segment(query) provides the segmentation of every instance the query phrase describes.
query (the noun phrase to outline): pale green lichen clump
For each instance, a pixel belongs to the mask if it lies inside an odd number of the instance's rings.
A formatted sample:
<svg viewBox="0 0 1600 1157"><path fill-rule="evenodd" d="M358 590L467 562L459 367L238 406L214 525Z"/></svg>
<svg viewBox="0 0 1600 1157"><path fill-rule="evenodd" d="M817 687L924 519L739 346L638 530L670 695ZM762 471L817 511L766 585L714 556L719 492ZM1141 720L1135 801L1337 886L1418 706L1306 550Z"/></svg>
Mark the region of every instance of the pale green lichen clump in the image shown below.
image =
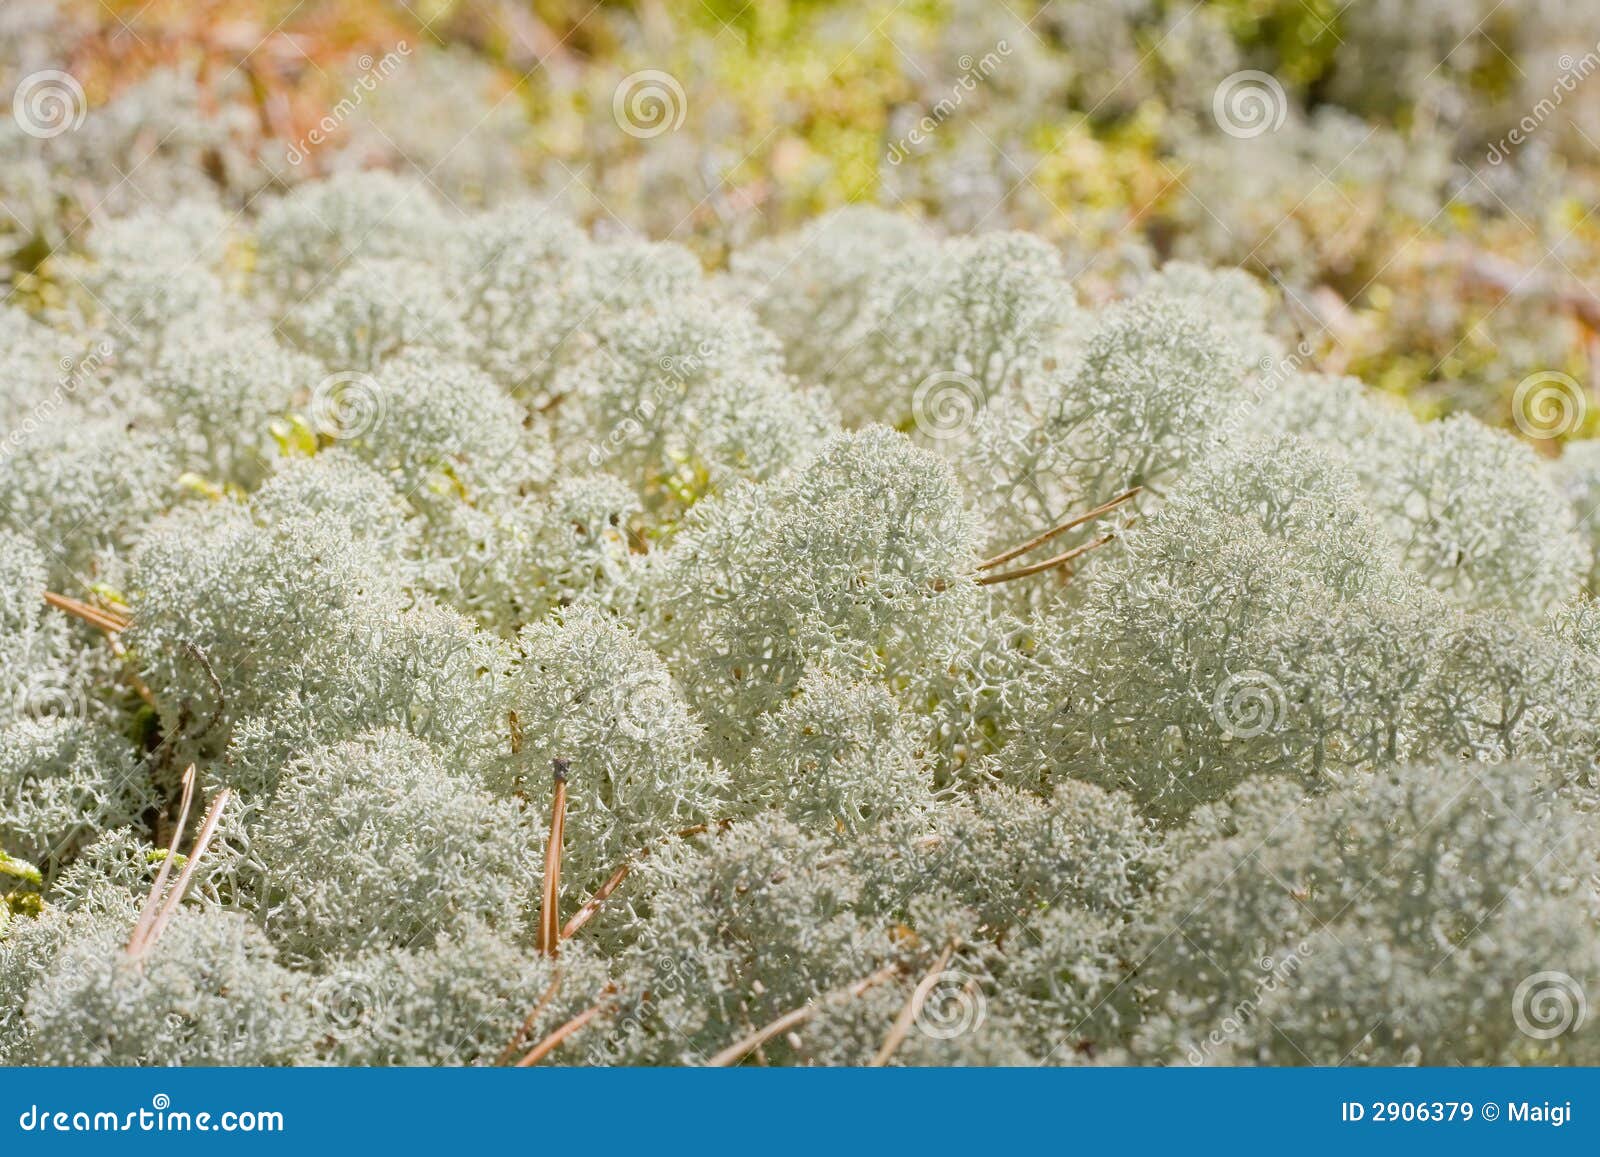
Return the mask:
<svg viewBox="0 0 1600 1157"><path fill-rule="evenodd" d="M948 239L883 210L854 209L741 251L716 275L673 244L595 238L532 200L463 213L401 177L365 174L302 184L241 220L190 205L98 223L40 317L0 312L0 1060L21 1064L487 1064L524 1057L590 1064L1054 1063L1595 1063L1594 1025L1530 1032L1527 977L1600 977L1593 848L1600 707L1592 446L1552 463L1469 417L1425 424L1283 348L1275 296L1246 274L1173 262L1098 306L1081 300L1056 250L1021 232ZM139 914L163 867L171 906Z"/></svg>

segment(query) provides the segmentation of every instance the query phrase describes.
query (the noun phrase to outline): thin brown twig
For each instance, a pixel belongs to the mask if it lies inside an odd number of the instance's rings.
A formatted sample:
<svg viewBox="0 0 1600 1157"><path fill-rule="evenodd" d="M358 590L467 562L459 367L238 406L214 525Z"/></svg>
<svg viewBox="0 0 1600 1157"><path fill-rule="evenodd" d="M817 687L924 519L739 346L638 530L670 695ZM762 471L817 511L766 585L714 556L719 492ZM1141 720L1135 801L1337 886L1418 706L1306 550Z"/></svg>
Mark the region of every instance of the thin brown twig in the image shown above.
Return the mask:
<svg viewBox="0 0 1600 1157"><path fill-rule="evenodd" d="M47 604L73 616L104 632L113 654L126 664L128 658L127 649L118 636L131 624L131 619L120 612L97 607L55 592L45 591L43 597ZM125 668L123 675L142 700L152 707L156 707L156 700L150 689L131 668Z"/></svg>
<svg viewBox="0 0 1600 1157"><path fill-rule="evenodd" d="M139 676L130 664L127 649L116 633L107 633L107 642L114 655L125 664L122 673L124 678L143 701L152 708L156 708L157 704L154 694L148 686Z"/></svg>
<svg viewBox="0 0 1600 1157"><path fill-rule="evenodd" d="M787 1013L754 1032L749 1034L720 1051L706 1062L708 1067L727 1067L740 1060L751 1051L780 1035L804 1023L814 1016L819 1006L814 1003L809 1003ZM852 983L845 991L848 996L855 998L897 973L900 966L892 964L885 966L869 976Z"/></svg>
<svg viewBox="0 0 1600 1157"><path fill-rule="evenodd" d="M750 1019L746 1003L742 999L739 1003L740 1019L747 1033L753 1033L756 1027ZM759 1067L771 1067L763 1045L757 1045L750 1054Z"/></svg>
<svg viewBox="0 0 1600 1157"><path fill-rule="evenodd" d="M558 991L562 981L562 974L557 970L550 983L516 1032L494 1062L496 1066L506 1066L510 1064L531 1033L540 1015L547 1007Z"/></svg>
<svg viewBox="0 0 1600 1157"><path fill-rule="evenodd" d="M225 787L214 799L203 822L193 847L175 884L150 929L145 947L153 946L157 942L180 905L202 856L206 851L214 835L224 809L231 796L231 789Z"/></svg>
<svg viewBox="0 0 1600 1157"><path fill-rule="evenodd" d="M566 806L568 762L561 759L552 760L555 782L554 796L544 869L544 886L538 940L539 951L548 957L557 956L561 937L559 913L559 891L564 839L564 823Z"/></svg>
<svg viewBox="0 0 1600 1157"><path fill-rule="evenodd" d="M882 1067L904 1040L921 1010L939 975L944 972L957 945L952 941L946 947L931 969L917 985L892 1026L882 1045L870 1063L868 1067Z"/></svg>
<svg viewBox="0 0 1600 1157"><path fill-rule="evenodd" d="M118 633L127 628L132 620L119 612L94 606L77 599L47 590L42 594L46 603L110 634Z"/></svg>
<svg viewBox="0 0 1600 1157"><path fill-rule="evenodd" d="M604 999L580 1013L555 1030L536 1045L516 1063L515 1067L529 1067L536 1064L605 1009L607 1002Z"/></svg>
<svg viewBox="0 0 1600 1157"><path fill-rule="evenodd" d="M161 896L181 839L193 796L196 772L195 765L191 763L184 774L182 782L183 788L178 819L170 840L168 850L137 919L126 948L128 955L139 955L148 945L148 936L150 927L157 915L159 900Z"/></svg>
<svg viewBox="0 0 1600 1157"><path fill-rule="evenodd" d="M46 603L103 630L110 632L118 632L126 628L131 620L128 616L109 608L104 608L52 591L44 591L43 596Z"/></svg>
<svg viewBox="0 0 1600 1157"><path fill-rule="evenodd" d="M690 838L697 835L706 834L715 829L719 832L726 831L735 821L729 816L711 821L699 823L676 831L674 835L679 838ZM657 842L665 843L665 839Z"/></svg>
<svg viewBox="0 0 1600 1157"><path fill-rule="evenodd" d="M604 903L629 876L634 866L634 861L628 861L620 865L561 929L561 940L570 938L590 921ZM723 819L697 824L676 831L673 836L677 838L689 838L709 832L714 828L721 832L733 823L731 819ZM647 845L635 854L634 860L642 859L650 855L652 847ZM664 843L672 837L663 837L658 843Z"/></svg>
<svg viewBox="0 0 1600 1157"><path fill-rule="evenodd" d="M216 698L216 703L211 716L202 730L190 738L196 740L209 734L221 721L226 711L226 696L224 688L209 659L197 645L188 640L182 640L182 647L201 665L208 677Z"/></svg>
<svg viewBox="0 0 1600 1157"><path fill-rule="evenodd" d="M770 1040L808 1021L817 1012L817 1005L807 1004L787 1013L717 1053L707 1061L707 1067L727 1067L740 1060L751 1051L760 1047Z"/></svg>
<svg viewBox="0 0 1600 1157"><path fill-rule="evenodd" d="M846 992L851 998L858 998L867 991L895 975L901 971L901 965L897 963L886 965L875 972L864 978L857 980L847 987Z"/></svg>
<svg viewBox="0 0 1600 1157"><path fill-rule="evenodd" d="M562 939L571 939L583 927L592 920L611 894L618 889L634 869L633 861L627 861L619 866L581 907L571 917L562 927ZM706 824L695 824L673 833L679 839L690 839L691 835L704 835L713 827L722 832L732 823L731 819L718 819ZM643 847L635 853L634 859L642 859L650 854L650 847ZM663 837L659 842L663 843L673 837ZM565 833L565 818L561 829Z"/></svg>
<svg viewBox="0 0 1600 1157"><path fill-rule="evenodd" d="M560 936L563 940L570 938L585 925L599 910L606 900L623 882L631 872L631 865L624 862L561 929Z"/></svg>
<svg viewBox="0 0 1600 1157"><path fill-rule="evenodd" d="M632 871L635 861L650 856L653 844L642 848L636 853L633 860L625 862L616 869L593 895L567 922L561 929L561 940L569 939L593 918L605 901L626 879ZM656 843L663 844L672 838L689 838L715 830L725 831L734 821L728 817L713 821L700 823L676 831L672 836L660 838Z"/></svg>
<svg viewBox="0 0 1600 1157"><path fill-rule="evenodd" d="M989 585L1025 577L1060 566L1086 553L1103 545L1116 537L1114 531L1041 562L1009 571L984 575L976 579L977 585Z"/></svg>
<svg viewBox="0 0 1600 1157"><path fill-rule="evenodd" d="M1141 493L1145 487L1135 486L1102 504L1070 519L1005 552L979 563L977 569L986 570L1019 557L1045 542L1059 535L1093 520L1116 508Z"/></svg>

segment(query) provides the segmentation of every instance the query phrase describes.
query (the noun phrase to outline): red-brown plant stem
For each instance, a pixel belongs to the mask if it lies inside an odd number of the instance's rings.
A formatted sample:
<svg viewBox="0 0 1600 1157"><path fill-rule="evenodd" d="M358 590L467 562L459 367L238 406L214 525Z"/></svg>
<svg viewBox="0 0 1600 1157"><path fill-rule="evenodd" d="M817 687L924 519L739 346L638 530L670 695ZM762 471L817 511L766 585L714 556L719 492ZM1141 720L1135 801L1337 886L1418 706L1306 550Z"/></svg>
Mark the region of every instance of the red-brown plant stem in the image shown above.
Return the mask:
<svg viewBox="0 0 1600 1157"><path fill-rule="evenodd" d="M1141 493L1145 489L1141 486L1135 486L1102 504L1070 519L1015 547L978 564L977 570L986 570L1019 557L1050 539L1102 516Z"/></svg>
<svg viewBox="0 0 1600 1157"><path fill-rule="evenodd" d="M43 596L46 603L110 634L115 634L127 628L131 620L118 612L95 607L76 599L55 592L45 591Z"/></svg>
<svg viewBox="0 0 1600 1157"><path fill-rule="evenodd" d="M182 777L182 791L179 814L169 842L168 850L137 919L126 947L127 953L132 956L140 955L148 945L151 928L158 915L161 897L182 837L193 796L196 773L195 765L191 763Z"/></svg>
<svg viewBox="0 0 1600 1157"><path fill-rule="evenodd" d="M153 945L158 941L168 923L177 910L195 872L214 835L224 809L231 796L231 789L224 788L214 799L203 822L199 833L177 881L158 914L148 934L145 947Z"/></svg>
<svg viewBox="0 0 1600 1157"><path fill-rule="evenodd" d="M886 1037L882 1045L868 1067L881 1067L887 1062L908 1034L936 979L945 969L955 949L955 943L950 943L945 949L930 970L914 989Z"/></svg>
<svg viewBox="0 0 1600 1157"><path fill-rule="evenodd" d="M561 929L561 940L569 939L587 923L599 910L606 900L623 882L631 872L631 864L623 863Z"/></svg>
<svg viewBox="0 0 1600 1157"><path fill-rule="evenodd" d="M603 1000L580 1013L555 1030L536 1045L516 1063L516 1067L529 1067L536 1064L605 1009L607 1003Z"/></svg>
<svg viewBox="0 0 1600 1157"><path fill-rule="evenodd" d="M560 876L563 852L568 762L557 758L553 763L555 786L550 828L544 867L544 885L538 941L539 952L554 958L558 954L561 935L559 912Z"/></svg>
<svg viewBox="0 0 1600 1157"><path fill-rule="evenodd" d="M1115 537L1115 533L1109 533L1046 560L1010 571L986 574L976 579L977 585L989 585L1025 577L1060 566L1110 541Z"/></svg>
<svg viewBox="0 0 1600 1157"><path fill-rule="evenodd" d="M559 989L562 981L562 976L558 971L519 1028L494 1062L496 1066L505 1066L510 1064L531 1033L538 1018L554 997Z"/></svg>
<svg viewBox="0 0 1600 1157"><path fill-rule="evenodd" d="M818 1007L814 1002L793 1010L718 1052L706 1062L708 1067L727 1067L737 1062L750 1052L770 1040L811 1019ZM900 966L891 964L864 978L853 983L845 990L848 996L855 998L897 973Z"/></svg>

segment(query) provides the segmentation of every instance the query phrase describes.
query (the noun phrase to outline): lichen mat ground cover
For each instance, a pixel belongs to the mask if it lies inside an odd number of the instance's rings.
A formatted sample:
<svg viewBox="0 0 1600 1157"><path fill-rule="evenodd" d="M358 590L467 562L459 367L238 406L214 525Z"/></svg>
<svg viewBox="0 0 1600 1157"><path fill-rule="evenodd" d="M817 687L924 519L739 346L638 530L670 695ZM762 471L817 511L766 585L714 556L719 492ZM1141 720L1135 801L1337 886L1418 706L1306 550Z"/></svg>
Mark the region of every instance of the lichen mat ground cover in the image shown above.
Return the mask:
<svg viewBox="0 0 1600 1157"><path fill-rule="evenodd" d="M1440 4L1434 25L1387 3L752 5L446 3L428 11L220 1L203 10L15 0L0 20L0 1063L11 1065L1597 1065L1587 994L1600 984L1600 443L1589 440L1596 176L1600 51L1569 4Z"/></svg>

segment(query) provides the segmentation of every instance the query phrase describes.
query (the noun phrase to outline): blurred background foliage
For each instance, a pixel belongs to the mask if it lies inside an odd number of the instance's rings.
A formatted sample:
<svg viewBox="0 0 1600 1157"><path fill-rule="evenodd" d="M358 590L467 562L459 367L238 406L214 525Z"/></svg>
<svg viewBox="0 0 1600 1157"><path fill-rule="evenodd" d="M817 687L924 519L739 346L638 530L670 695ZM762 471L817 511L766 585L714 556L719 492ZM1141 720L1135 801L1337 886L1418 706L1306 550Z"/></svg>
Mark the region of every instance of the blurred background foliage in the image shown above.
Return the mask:
<svg viewBox="0 0 1600 1157"><path fill-rule="evenodd" d="M0 134L0 261L14 297L49 297L52 265L99 217L203 190L240 209L288 185L349 166L384 166L416 176L459 205L493 203L532 188L601 233L635 232L684 242L715 268L732 248L850 202L896 206L950 231L1028 228L1062 247L1086 299L1116 297L1139 273L1172 257L1244 266L1276 288L1285 332L1307 334L1321 368L1353 372L1429 414L1465 410L1506 425L1515 385L1533 372L1564 371L1589 388L1597 349L1597 147L1600 136L1600 0L1091 0L600 0L7 0L0 12L0 95L36 69L61 68L82 83L89 111L83 129L45 142ZM1265 75L1269 122L1259 134L1221 131L1218 88L1245 69ZM644 70L671 79L663 132L621 132L613 101ZM404 44L397 69L364 91L360 79ZM327 142L309 148L307 136L345 102Z"/></svg>

